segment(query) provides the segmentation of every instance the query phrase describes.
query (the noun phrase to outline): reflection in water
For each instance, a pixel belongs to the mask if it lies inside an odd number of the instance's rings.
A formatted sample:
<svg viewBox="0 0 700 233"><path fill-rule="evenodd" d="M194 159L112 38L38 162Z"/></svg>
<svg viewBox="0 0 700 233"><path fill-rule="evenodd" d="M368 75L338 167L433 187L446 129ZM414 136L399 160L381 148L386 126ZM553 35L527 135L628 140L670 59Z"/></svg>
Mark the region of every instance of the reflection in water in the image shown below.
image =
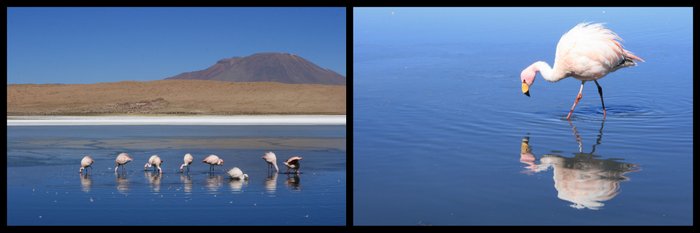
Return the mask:
<svg viewBox="0 0 700 233"><path fill-rule="evenodd" d="M242 188L244 184L247 185L248 181L249 180L243 179L229 179L229 186L233 193L241 193Z"/></svg>
<svg viewBox="0 0 700 233"><path fill-rule="evenodd" d="M191 193L192 189L192 180L188 172L185 174L181 174L180 177L180 181L183 183L184 187L184 192L189 193Z"/></svg>
<svg viewBox="0 0 700 233"><path fill-rule="evenodd" d="M206 184L205 185L207 189L211 192L217 192L220 188L222 186L223 180L223 176L210 173L206 180Z"/></svg>
<svg viewBox="0 0 700 233"><path fill-rule="evenodd" d="M148 171L144 172L145 179L147 179L150 184L153 191L153 192L157 192L156 193L160 191L161 177L161 173L156 171Z"/></svg>
<svg viewBox="0 0 700 233"><path fill-rule="evenodd" d="M89 192L92 184L91 178L89 176L86 171L86 173L84 174L80 174L80 180L82 188L81 188L83 192Z"/></svg>
<svg viewBox="0 0 700 233"><path fill-rule="evenodd" d="M127 179L126 174L125 172L118 172L120 173L115 173L117 186L117 190L121 193L126 193L129 189L129 183Z"/></svg>
<svg viewBox="0 0 700 233"><path fill-rule="evenodd" d="M288 187L295 191L299 191L301 190L300 185L300 178L298 174L292 174L291 177L288 173L287 178L287 179L285 183Z"/></svg>
<svg viewBox="0 0 700 233"><path fill-rule="evenodd" d="M617 161L617 159L600 159L601 156L594 154L597 145L601 144L604 121L603 119L599 132L597 140L590 153L584 153L582 141L575 126L569 121L574 133L579 149L579 153L574 153L574 157L570 158L555 154L544 154L540 160L540 164L536 164L536 159L531 149L529 137L522 138L521 146L520 161L526 165L528 172L532 173L546 171L549 167L553 167L553 176L555 189L558 191L558 198L574 203L570 206L579 209L586 208L596 210L605 205L601 202L607 201L613 198L619 193L620 181L625 181L629 179L623 175L627 173L637 171L637 165Z"/></svg>
<svg viewBox="0 0 700 233"><path fill-rule="evenodd" d="M264 185L265 185L266 192L269 194L274 194L276 190L277 182L277 178L278 174L276 173L277 172L273 173L267 177Z"/></svg>

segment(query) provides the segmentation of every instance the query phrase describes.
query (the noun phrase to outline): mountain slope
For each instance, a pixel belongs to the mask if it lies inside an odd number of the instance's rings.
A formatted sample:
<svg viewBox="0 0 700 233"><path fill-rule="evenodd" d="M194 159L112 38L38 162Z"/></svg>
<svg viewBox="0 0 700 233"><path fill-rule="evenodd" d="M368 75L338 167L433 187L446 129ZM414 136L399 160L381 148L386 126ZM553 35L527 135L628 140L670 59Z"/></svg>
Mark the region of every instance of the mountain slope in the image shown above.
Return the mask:
<svg viewBox="0 0 700 233"><path fill-rule="evenodd" d="M204 70L183 73L166 79L203 80L212 80L236 82L276 82L292 84L312 84L345 85L347 80L342 76L331 70L322 68L307 60L296 55L285 53L259 53L244 57L236 57L219 60L217 63Z"/></svg>

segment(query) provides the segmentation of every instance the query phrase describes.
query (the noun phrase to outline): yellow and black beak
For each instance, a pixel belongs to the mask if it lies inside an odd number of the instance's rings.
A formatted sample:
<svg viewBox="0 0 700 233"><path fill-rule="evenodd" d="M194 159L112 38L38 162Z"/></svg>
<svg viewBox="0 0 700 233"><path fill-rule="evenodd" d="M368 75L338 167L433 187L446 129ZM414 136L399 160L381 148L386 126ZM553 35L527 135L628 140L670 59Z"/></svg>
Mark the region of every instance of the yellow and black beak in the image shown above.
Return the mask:
<svg viewBox="0 0 700 233"><path fill-rule="evenodd" d="M524 94L529 97L530 97L529 90L529 85L524 82L522 84L522 90L523 94Z"/></svg>
<svg viewBox="0 0 700 233"><path fill-rule="evenodd" d="M521 154L528 153L530 153L532 150L530 146L529 145L529 137L524 137L521 142Z"/></svg>

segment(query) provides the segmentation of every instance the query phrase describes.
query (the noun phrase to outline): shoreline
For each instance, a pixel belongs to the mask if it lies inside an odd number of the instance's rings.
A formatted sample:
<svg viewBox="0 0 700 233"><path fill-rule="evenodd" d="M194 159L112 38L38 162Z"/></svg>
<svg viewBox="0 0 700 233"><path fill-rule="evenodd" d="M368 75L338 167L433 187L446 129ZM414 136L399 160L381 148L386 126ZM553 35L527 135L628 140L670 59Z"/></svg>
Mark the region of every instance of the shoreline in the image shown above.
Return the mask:
<svg viewBox="0 0 700 233"><path fill-rule="evenodd" d="M7 116L7 126L67 126L90 125L346 125L346 115L244 115L222 116L213 115L193 116L116 116L111 116Z"/></svg>

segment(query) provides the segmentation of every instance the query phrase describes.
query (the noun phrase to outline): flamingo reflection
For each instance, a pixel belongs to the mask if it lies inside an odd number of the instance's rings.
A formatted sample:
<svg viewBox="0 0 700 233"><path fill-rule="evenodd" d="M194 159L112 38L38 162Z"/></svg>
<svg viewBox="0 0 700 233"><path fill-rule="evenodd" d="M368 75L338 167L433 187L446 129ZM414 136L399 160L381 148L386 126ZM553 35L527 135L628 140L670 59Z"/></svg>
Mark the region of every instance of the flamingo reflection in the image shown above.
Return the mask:
<svg viewBox="0 0 700 233"><path fill-rule="evenodd" d="M301 190L300 185L300 178L298 174L290 174L292 175L287 175L287 179L285 182L286 185L290 188L295 191L299 191Z"/></svg>
<svg viewBox="0 0 700 233"><path fill-rule="evenodd" d="M573 123L569 122L577 142L579 150L573 157L567 157L556 154L545 154L539 159L540 163L536 163L536 158L532 151L530 137L523 137L521 145L520 161L526 165L527 173L533 173L545 171L552 167L553 171L554 186L558 193L558 198L572 203L571 207L579 209L587 208L593 210L597 210L604 206L604 202L610 200L619 194L620 182L630 180L625 175L626 173L638 171L638 166L634 164L626 163L619 161L621 159L602 159L601 156L594 154L597 146L601 144L604 121L602 121L596 144L592 146L591 152L587 153L583 153L583 146L581 138L576 128Z"/></svg>
<svg viewBox="0 0 700 233"><path fill-rule="evenodd" d="M187 173L185 174L181 174L180 177L180 181L183 183L184 187L183 185L184 192L189 193L191 193L192 189L192 180L189 174Z"/></svg>
<svg viewBox="0 0 700 233"><path fill-rule="evenodd" d="M242 189L243 186L248 184L248 180L246 179L229 179L228 181L231 191L235 193L240 193Z"/></svg>
<svg viewBox="0 0 700 233"><path fill-rule="evenodd" d="M207 178L206 181L205 187L211 192L217 192L220 188L222 186L223 180L223 176L210 173Z"/></svg>
<svg viewBox="0 0 700 233"><path fill-rule="evenodd" d="M118 172L120 173L115 173L117 186L117 190L121 193L126 193L129 189L129 182L127 178L127 176L125 172Z"/></svg>
<svg viewBox="0 0 700 233"><path fill-rule="evenodd" d="M80 174L81 190L86 193L89 192L91 187L92 183L91 179L87 173L83 174Z"/></svg>
<svg viewBox="0 0 700 233"><path fill-rule="evenodd" d="M156 193L160 191L161 181L161 177L162 175L163 174L158 171L147 171L143 173L146 179L150 184L153 191L153 192L157 192Z"/></svg>
<svg viewBox="0 0 700 233"><path fill-rule="evenodd" d="M274 172L276 173L273 173L269 174L264 183L265 189L268 194L274 194L276 190L278 173Z"/></svg>

